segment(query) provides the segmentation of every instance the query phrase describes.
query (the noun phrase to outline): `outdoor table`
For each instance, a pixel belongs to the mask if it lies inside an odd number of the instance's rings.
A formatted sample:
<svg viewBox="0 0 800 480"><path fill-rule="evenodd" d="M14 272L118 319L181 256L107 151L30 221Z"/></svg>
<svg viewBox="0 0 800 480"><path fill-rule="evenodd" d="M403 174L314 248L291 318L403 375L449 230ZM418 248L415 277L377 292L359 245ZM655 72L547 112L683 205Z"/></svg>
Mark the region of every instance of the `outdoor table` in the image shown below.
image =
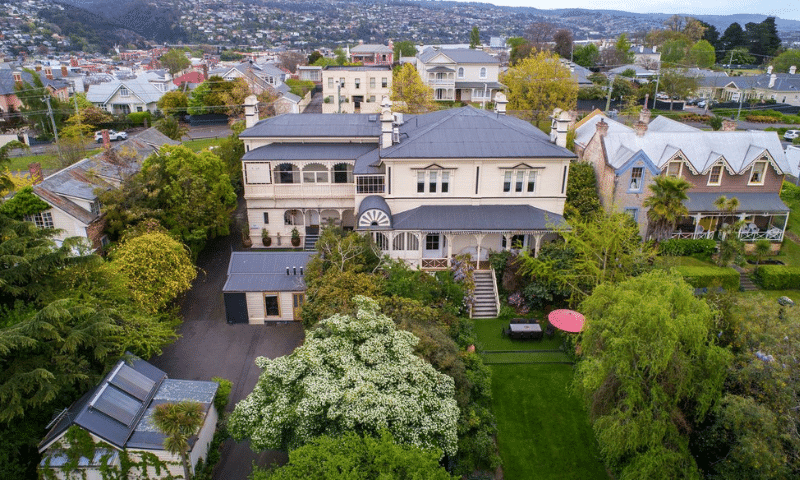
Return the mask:
<svg viewBox="0 0 800 480"><path fill-rule="evenodd" d="M509 325L510 329L510 335L508 336L519 338L533 338L542 339L542 330L540 325L535 323L521 324L513 324L513 323Z"/></svg>

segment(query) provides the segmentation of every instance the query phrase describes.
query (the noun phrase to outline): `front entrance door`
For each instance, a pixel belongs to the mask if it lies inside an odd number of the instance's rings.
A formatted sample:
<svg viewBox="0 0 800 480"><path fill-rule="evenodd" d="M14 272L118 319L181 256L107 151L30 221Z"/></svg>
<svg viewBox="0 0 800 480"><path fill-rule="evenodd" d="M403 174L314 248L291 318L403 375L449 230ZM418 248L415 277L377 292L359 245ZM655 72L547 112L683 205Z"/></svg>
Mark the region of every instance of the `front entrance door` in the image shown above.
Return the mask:
<svg viewBox="0 0 800 480"><path fill-rule="evenodd" d="M304 293L293 293L293 320L297 321L301 320L300 315L300 309L304 302Z"/></svg>
<svg viewBox="0 0 800 480"><path fill-rule="evenodd" d="M311 210L307 211L308 218L308 222L305 224L309 227L317 227L317 229L320 225L320 215L318 211L314 210Z"/></svg>
<svg viewBox="0 0 800 480"><path fill-rule="evenodd" d="M455 92L455 100L457 101L461 101L461 89L456 89Z"/></svg>

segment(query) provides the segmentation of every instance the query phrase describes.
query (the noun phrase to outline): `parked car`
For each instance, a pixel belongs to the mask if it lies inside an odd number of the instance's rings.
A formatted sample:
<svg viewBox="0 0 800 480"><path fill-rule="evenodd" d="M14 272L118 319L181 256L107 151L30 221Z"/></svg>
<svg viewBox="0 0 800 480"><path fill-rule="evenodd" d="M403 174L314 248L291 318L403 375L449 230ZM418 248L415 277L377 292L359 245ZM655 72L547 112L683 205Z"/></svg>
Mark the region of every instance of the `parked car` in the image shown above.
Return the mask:
<svg viewBox="0 0 800 480"><path fill-rule="evenodd" d="M127 133L123 131L121 132L117 132L114 130L108 130L109 138L110 141L127 140ZM97 143L103 143L103 136L102 131L96 131L94 137L94 138Z"/></svg>
<svg viewBox="0 0 800 480"><path fill-rule="evenodd" d="M797 138L800 137L800 130L787 130L784 135L784 139L788 140L792 140Z"/></svg>
<svg viewBox="0 0 800 480"><path fill-rule="evenodd" d="M697 103L697 107L701 108L705 108L708 103L707 104L707 100L702 100Z"/></svg>

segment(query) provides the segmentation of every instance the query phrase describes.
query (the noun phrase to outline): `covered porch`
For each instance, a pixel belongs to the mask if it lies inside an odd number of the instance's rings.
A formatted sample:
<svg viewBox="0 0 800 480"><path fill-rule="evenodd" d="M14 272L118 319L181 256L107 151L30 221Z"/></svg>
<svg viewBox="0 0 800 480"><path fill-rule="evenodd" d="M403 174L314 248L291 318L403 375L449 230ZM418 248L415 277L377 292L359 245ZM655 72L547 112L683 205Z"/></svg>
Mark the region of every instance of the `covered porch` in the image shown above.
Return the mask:
<svg viewBox="0 0 800 480"><path fill-rule="evenodd" d="M670 238L707 239L724 240L726 227L742 222L742 226L737 230L737 235L742 241L749 242L764 239L775 242L782 242L788 222L790 210L781 200L778 193L689 193L689 199L685 203L690 214L679 219ZM734 212L721 211L714 206L714 202L723 195L727 198L737 198L740 204Z"/></svg>

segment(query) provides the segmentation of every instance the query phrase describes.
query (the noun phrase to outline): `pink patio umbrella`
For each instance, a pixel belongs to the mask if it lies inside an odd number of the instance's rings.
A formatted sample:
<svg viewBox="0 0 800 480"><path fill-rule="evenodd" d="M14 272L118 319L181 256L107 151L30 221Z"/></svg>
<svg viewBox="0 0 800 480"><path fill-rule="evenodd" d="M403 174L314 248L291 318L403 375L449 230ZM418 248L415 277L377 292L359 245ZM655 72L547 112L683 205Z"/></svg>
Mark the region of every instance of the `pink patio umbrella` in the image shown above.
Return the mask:
<svg viewBox="0 0 800 480"><path fill-rule="evenodd" d="M581 331L584 325L585 319L583 315L575 311L566 309L559 309L551 312L548 316L548 320L550 324L559 329L566 332L576 333Z"/></svg>

